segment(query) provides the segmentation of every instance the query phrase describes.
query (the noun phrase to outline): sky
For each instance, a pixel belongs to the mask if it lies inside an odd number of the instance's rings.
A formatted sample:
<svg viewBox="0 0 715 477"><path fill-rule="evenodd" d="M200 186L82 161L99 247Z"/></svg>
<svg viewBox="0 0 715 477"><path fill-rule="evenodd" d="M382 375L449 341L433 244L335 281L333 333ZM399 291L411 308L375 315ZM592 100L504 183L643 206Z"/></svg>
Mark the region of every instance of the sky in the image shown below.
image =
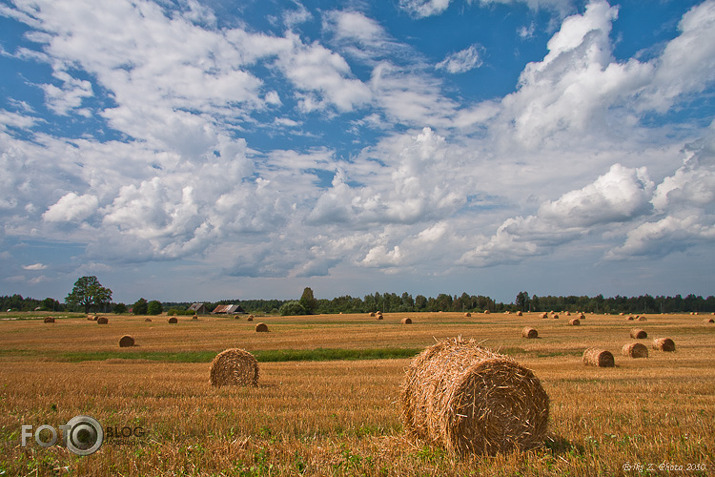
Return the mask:
<svg viewBox="0 0 715 477"><path fill-rule="evenodd" d="M318 298L385 292L433 295L470 293L512 303L519 291L540 295L715 295L715 1L443 0L336 1L304 0L1 0L0 15L0 293L63 300L78 277L92 274L113 291L114 301L132 303L140 298L174 301L298 297L308 285Z"/></svg>

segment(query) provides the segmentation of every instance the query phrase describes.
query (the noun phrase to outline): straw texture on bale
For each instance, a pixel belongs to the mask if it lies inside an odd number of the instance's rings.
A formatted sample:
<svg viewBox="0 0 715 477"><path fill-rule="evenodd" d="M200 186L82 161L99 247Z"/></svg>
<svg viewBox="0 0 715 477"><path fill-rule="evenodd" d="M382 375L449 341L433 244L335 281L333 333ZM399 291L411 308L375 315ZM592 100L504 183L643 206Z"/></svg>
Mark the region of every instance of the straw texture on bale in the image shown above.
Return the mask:
<svg viewBox="0 0 715 477"><path fill-rule="evenodd" d="M534 339L538 337L538 332L536 329L529 327L525 327L522 331L522 337L530 339Z"/></svg>
<svg viewBox="0 0 715 477"><path fill-rule="evenodd" d="M523 312L521 311L517 311L516 315L519 316L523 316Z"/></svg>
<svg viewBox="0 0 715 477"><path fill-rule="evenodd" d="M94 315L93 318L94 321L96 321L100 318L99 317L98 315Z"/></svg>
<svg viewBox="0 0 715 477"><path fill-rule="evenodd" d="M553 317L553 319L559 319L559 315L558 314L554 314Z"/></svg>
<svg viewBox="0 0 715 477"><path fill-rule="evenodd" d="M648 358L648 348L641 343L634 342L636 343L625 344L622 349L622 355L633 358Z"/></svg>
<svg viewBox="0 0 715 477"><path fill-rule="evenodd" d="M544 312L544 314L543 312L540 316L540 318L544 319L548 318L548 314Z"/></svg>
<svg viewBox="0 0 715 477"><path fill-rule="evenodd" d="M375 312L370 312L369 315L369 317L374 317L372 318L376 317L376 316Z"/></svg>
<svg viewBox="0 0 715 477"><path fill-rule="evenodd" d="M411 318L407 317L403 318L402 317L401 323L404 324L412 324L412 322Z"/></svg>
<svg viewBox="0 0 715 477"><path fill-rule="evenodd" d="M119 347L131 347L135 345L135 341L133 337L128 335L125 335L120 338L119 343Z"/></svg>
<svg viewBox="0 0 715 477"><path fill-rule="evenodd" d="M171 317L170 319L169 317L168 323L173 324L174 324L178 323L178 319L175 317Z"/></svg>
<svg viewBox="0 0 715 477"><path fill-rule="evenodd" d="M254 319L253 315L249 315L247 318L247 321L253 321Z"/></svg>
<svg viewBox="0 0 715 477"><path fill-rule="evenodd" d="M471 313L468 312L464 314L465 315L463 316L468 318L472 316Z"/></svg>
<svg viewBox="0 0 715 477"><path fill-rule="evenodd" d="M630 337L634 339L646 339L647 337L647 332L641 329L635 328L633 328L630 332Z"/></svg>
<svg viewBox="0 0 715 477"><path fill-rule="evenodd" d="M590 348L585 350L583 356L583 360L584 364L592 366L601 367L615 367L615 361L613 356L611 352L598 348Z"/></svg>
<svg viewBox="0 0 715 477"><path fill-rule="evenodd" d="M632 316L628 316L627 319L627 321L633 321L634 319L634 317Z"/></svg>
<svg viewBox="0 0 715 477"><path fill-rule="evenodd" d="M53 323L55 322L55 318L49 316L44 318L44 323Z"/></svg>
<svg viewBox="0 0 715 477"><path fill-rule="evenodd" d="M211 363L210 374L210 384L214 386L237 385L247 386L251 385L256 386L258 382L259 372L258 362L252 354L242 349L233 348L225 350L217 355Z"/></svg>
<svg viewBox="0 0 715 477"><path fill-rule="evenodd" d="M383 315L381 314L377 314L376 316L377 320L383 320Z"/></svg>
<svg viewBox="0 0 715 477"><path fill-rule="evenodd" d="M261 322L260 322L255 325L255 331L258 332L269 332L268 327L265 323Z"/></svg>
<svg viewBox="0 0 715 477"><path fill-rule="evenodd" d="M647 318L643 316L639 316L637 319L637 321L647 321Z"/></svg>
<svg viewBox="0 0 715 477"><path fill-rule="evenodd" d="M586 317L584 313L580 313L578 316L579 319L582 320L586 319Z"/></svg>
<svg viewBox="0 0 715 477"><path fill-rule="evenodd" d="M452 454L493 454L515 450L525 450L541 445L545 437L549 412L549 398L534 373L510 358L481 347L476 341L453 338L438 343L426 349L413 360L407 371L401 392L401 398L405 428L410 435L444 447Z"/></svg>
<svg viewBox="0 0 715 477"><path fill-rule="evenodd" d="M580 325L580 321L578 318L574 318L570 320L569 321L569 325L574 326L578 326Z"/></svg>
<svg viewBox="0 0 715 477"><path fill-rule="evenodd" d="M670 352L675 351L675 344L673 340L669 338L658 338L654 340L652 345L653 349L658 350Z"/></svg>
<svg viewBox="0 0 715 477"><path fill-rule="evenodd" d="M490 312L487 308L487 310L484 310L484 314L490 314Z"/></svg>
<svg viewBox="0 0 715 477"><path fill-rule="evenodd" d="M96 319L97 324L108 324L108 319L105 317L100 317Z"/></svg>

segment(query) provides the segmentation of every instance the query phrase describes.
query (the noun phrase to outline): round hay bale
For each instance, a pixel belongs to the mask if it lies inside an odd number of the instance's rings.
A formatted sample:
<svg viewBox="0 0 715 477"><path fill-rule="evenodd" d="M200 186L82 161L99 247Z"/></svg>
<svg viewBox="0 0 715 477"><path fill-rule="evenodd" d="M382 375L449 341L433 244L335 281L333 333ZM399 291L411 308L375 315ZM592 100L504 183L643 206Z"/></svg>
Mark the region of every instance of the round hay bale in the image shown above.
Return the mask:
<svg viewBox="0 0 715 477"><path fill-rule="evenodd" d="M630 332L630 337L634 339L646 339L647 337L647 332L641 329L637 328L633 328Z"/></svg>
<svg viewBox="0 0 715 477"><path fill-rule="evenodd" d="M485 311L484 309L484 314L490 314L490 312L487 308Z"/></svg>
<svg viewBox="0 0 715 477"><path fill-rule="evenodd" d="M638 318L637 316L637 321L647 321L647 318L643 316L639 316Z"/></svg>
<svg viewBox="0 0 715 477"><path fill-rule="evenodd" d="M580 325L580 321L578 318L574 318L570 320L569 321L569 325L574 326L578 326Z"/></svg>
<svg viewBox="0 0 715 477"><path fill-rule="evenodd" d="M548 314L545 312L543 313L539 316L543 319L544 319L548 318Z"/></svg>
<svg viewBox="0 0 715 477"><path fill-rule="evenodd" d="M635 318L632 316L628 316L626 320L629 321L633 321Z"/></svg>
<svg viewBox="0 0 715 477"><path fill-rule="evenodd" d="M168 323L173 324L174 324L178 323L178 319L176 317L172 317L168 319Z"/></svg>
<svg viewBox="0 0 715 477"><path fill-rule="evenodd" d="M239 320L240 318L240 316L238 315L234 315L234 319Z"/></svg>
<svg viewBox="0 0 715 477"><path fill-rule="evenodd" d="M615 367L615 361L612 353L606 350L601 349L593 347L595 348L589 348L585 350L582 358L585 365L600 367Z"/></svg>
<svg viewBox="0 0 715 477"><path fill-rule="evenodd" d="M99 317L98 315L94 315L93 318L94 321L98 321Z"/></svg>
<svg viewBox="0 0 715 477"><path fill-rule="evenodd" d="M258 382L259 373L258 362L252 354L242 349L233 348L225 350L217 355L212 361L210 369L210 384L218 387L227 385L256 386Z"/></svg>
<svg viewBox="0 0 715 477"><path fill-rule="evenodd" d="M523 316L523 312L521 311L517 311L516 316Z"/></svg>
<svg viewBox="0 0 715 477"><path fill-rule="evenodd" d="M559 319L559 315L558 314L554 314L553 317L553 319Z"/></svg>
<svg viewBox="0 0 715 477"><path fill-rule="evenodd" d="M619 315L622 316L625 314L622 312L620 312Z"/></svg>
<svg viewBox="0 0 715 477"><path fill-rule="evenodd" d="M529 327L525 327L522 331L522 337L530 339L534 339L538 337L538 332L536 329Z"/></svg>
<svg viewBox="0 0 715 477"><path fill-rule="evenodd" d="M198 316L197 315L193 315L192 318L192 320L198 320Z"/></svg>
<svg viewBox="0 0 715 477"><path fill-rule="evenodd" d="M715 320L711 318L707 319L706 320L705 318L704 323L708 324L715 323Z"/></svg>
<svg viewBox="0 0 715 477"><path fill-rule="evenodd" d="M512 313L508 310L504 312L504 314L509 315Z"/></svg>
<svg viewBox="0 0 715 477"><path fill-rule="evenodd" d="M636 343L625 344L622 348L622 355L633 358L648 358L648 348L641 343L635 342Z"/></svg>
<svg viewBox="0 0 715 477"><path fill-rule="evenodd" d="M89 315L87 317L88 322L89 321L93 321L96 319L93 316Z"/></svg>
<svg viewBox="0 0 715 477"><path fill-rule="evenodd" d="M444 447L453 454L489 454L529 449L544 444L549 412L549 398L534 373L507 356L500 355L478 345L475 340L466 341L459 337L442 341L426 349L413 360L407 371L401 391L401 398L405 428L411 435Z"/></svg>
<svg viewBox="0 0 715 477"><path fill-rule="evenodd" d="M464 312L464 317L469 318L472 316L471 313L467 312L465 314Z"/></svg>
<svg viewBox="0 0 715 477"><path fill-rule="evenodd" d="M376 316L375 312L370 312L369 315L369 317L373 317L372 318L376 317Z"/></svg>
<svg viewBox="0 0 715 477"><path fill-rule="evenodd" d="M407 317L403 318L402 317L401 324L412 324L412 322L411 318Z"/></svg>
<svg viewBox="0 0 715 477"><path fill-rule="evenodd" d="M659 350L669 352L675 351L675 344L673 340L669 338L658 338L653 340L652 349Z"/></svg>
<svg viewBox="0 0 715 477"><path fill-rule="evenodd" d="M133 337L128 335L125 335L120 338L119 343L119 347L131 347L135 345L135 341Z"/></svg>
<svg viewBox="0 0 715 477"><path fill-rule="evenodd" d="M269 331L267 326L265 323L261 322L260 322L255 325L255 331L258 332L267 332Z"/></svg>
<svg viewBox="0 0 715 477"><path fill-rule="evenodd" d="M580 313L578 316L578 319L582 320L586 319L586 317L584 313Z"/></svg>
<svg viewBox="0 0 715 477"><path fill-rule="evenodd" d="M383 316L382 314L378 314L377 316L376 314L376 319L379 320L383 320Z"/></svg>
<svg viewBox="0 0 715 477"><path fill-rule="evenodd" d="M150 318L145 318L145 320L143 321L148 322L152 322L152 319Z"/></svg>
<svg viewBox="0 0 715 477"><path fill-rule="evenodd" d="M55 323L55 318L48 316L49 317L45 317L43 321L45 322L43 323Z"/></svg>
<svg viewBox="0 0 715 477"><path fill-rule="evenodd" d="M572 314L568 311L567 311L563 314L566 316L570 316Z"/></svg>
<svg viewBox="0 0 715 477"><path fill-rule="evenodd" d="M249 315L247 318L247 321L254 321L254 319L253 315Z"/></svg>
<svg viewBox="0 0 715 477"><path fill-rule="evenodd" d="M96 319L97 324L108 324L108 319L105 317L100 317Z"/></svg>

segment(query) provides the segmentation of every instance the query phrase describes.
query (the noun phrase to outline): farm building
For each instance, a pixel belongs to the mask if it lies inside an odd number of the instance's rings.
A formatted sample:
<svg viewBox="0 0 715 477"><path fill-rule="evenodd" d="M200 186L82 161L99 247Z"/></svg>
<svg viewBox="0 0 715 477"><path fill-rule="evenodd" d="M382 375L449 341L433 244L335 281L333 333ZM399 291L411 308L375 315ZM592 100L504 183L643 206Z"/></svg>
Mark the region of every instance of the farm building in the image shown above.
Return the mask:
<svg viewBox="0 0 715 477"><path fill-rule="evenodd" d="M219 305L211 312L214 314L227 314L246 313L240 305L236 305L230 304L232 305Z"/></svg>
<svg viewBox="0 0 715 477"><path fill-rule="evenodd" d="M192 305L188 307L188 310L193 312L198 315L199 314L205 314L209 313L204 303L193 303Z"/></svg>

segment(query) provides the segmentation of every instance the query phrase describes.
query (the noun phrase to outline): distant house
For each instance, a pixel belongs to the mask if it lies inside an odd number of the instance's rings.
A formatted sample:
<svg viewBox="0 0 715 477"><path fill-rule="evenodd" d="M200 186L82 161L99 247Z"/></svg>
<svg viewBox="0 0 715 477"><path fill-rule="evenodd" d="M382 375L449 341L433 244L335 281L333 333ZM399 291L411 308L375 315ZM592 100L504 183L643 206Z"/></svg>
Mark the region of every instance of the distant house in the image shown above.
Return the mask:
<svg viewBox="0 0 715 477"><path fill-rule="evenodd" d="M205 314L209 313L204 303L193 303L192 305L188 307L188 311L192 311L196 314Z"/></svg>
<svg viewBox="0 0 715 477"><path fill-rule="evenodd" d="M244 309L239 305L219 305L211 312L214 314L228 314L245 313Z"/></svg>

